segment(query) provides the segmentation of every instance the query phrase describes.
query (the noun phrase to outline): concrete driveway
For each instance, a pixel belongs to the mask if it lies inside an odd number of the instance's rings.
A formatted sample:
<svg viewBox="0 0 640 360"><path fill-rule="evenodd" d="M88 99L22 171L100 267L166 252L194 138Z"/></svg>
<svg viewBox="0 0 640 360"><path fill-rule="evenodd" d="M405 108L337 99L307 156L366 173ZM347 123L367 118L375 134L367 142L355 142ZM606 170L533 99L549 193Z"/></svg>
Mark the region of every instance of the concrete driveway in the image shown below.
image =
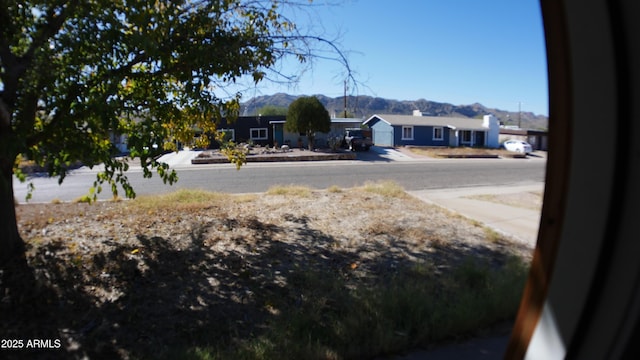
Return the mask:
<svg viewBox="0 0 640 360"><path fill-rule="evenodd" d="M364 152L358 154L359 159L367 160L368 158L372 160L376 160L399 161L408 161L416 159L405 153L395 149L386 147L372 146L368 153Z"/></svg>

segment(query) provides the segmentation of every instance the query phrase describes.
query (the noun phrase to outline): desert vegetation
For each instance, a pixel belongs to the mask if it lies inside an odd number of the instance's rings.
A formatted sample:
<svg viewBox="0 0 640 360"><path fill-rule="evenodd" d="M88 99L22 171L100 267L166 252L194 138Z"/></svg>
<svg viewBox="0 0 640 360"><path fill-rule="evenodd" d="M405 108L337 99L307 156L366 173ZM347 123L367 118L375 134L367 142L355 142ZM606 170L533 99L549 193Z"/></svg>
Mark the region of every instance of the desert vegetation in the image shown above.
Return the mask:
<svg viewBox="0 0 640 360"><path fill-rule="evenodd" d="M233 195L184 189L170 194L117 202L30 204L17 206L20 232L27 244L26 261L13 263L4 272L1 333L5 337L60 339L62 348L33 351L32 357L188 358L209 359L329 359L372 358L463 339L499 323L513 319L527 272L531 249L463 217L412 198L395 183L384 182L348 189L334 187L324 190L287 186L275 187L263 194ZM24 358L27 350L5 354Z"/></svg>

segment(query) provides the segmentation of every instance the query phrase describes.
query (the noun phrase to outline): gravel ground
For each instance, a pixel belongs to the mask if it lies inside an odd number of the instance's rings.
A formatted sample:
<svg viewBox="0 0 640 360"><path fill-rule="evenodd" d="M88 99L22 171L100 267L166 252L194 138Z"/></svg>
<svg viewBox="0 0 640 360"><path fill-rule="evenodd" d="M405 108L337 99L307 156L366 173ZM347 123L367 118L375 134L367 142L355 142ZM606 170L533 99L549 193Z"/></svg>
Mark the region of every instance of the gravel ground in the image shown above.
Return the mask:
<svg viewBox="0 0 640 360"><path fill-rule="evenodd" d="M21 272L21 276L5 282L0 307L3 320L0 329L2 337L60 339L64 350L75 356L100 354L114 358L141 356L177 346L197 346L202 332L223 338L263 332L266 319L278 312L278 308L262 306L271 298L281 296L293 273L301 269L341 272L355 285L378 281L401 267L417 263L429 263L442 270L455 265L458 260L471 255L497 261L510 253L529 258L532 249L491 232L474 222L401 193L385 194L379 188L346 190L302 191L296 194L217 195L198 203L173 200L159 201L140 200L116 202L18 205L17 209L20 231L27 245L27 264L14 264L5 274ZM289 288L285 294L296 293Z"/></svg>

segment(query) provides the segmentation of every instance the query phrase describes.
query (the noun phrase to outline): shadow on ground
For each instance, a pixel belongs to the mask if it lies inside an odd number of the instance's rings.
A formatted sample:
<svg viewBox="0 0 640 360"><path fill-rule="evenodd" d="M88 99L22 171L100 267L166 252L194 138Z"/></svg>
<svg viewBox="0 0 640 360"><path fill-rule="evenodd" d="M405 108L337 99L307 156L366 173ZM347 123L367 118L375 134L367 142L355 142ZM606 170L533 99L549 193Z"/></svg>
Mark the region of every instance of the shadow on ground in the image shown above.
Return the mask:
<svg viewBox="0 0 640 360"><path fill-rule="evenodd" d="M201 348L230 349L245 346L243 339L260 337L270 332L281 317L301 312L317 312L307 324L297 325L299 329L308 329L308 334L289 334L294 339L318 333L333 340L331 351L341 358L353 357L351 341L360 341L360 348L371 348L368 358L381 355L375 338L369 338L366 330L355 340L325 324L326 314L367 307L367 300L349 291L335 291L334 287L349 288L365 287L377 291L387 290L403 271L425 263L434 274L446 273L470 256L498 267L504 264L505 255L482 247L436 247L434 252L417 253L400 240L389 246L371 243L362 245L361 253L376 254L363 259L358 252L344 252L332 247L336 239L306 225L309 219L293 215L287 220L300 224L296 232L286 234L297 238L295 244L272 240L275 234L283 232L282 228L250 218L241 220L225 219L224 226L249 228L260 236L249 245L241 238L236 239L238 246L252 246L251 252L226 251L223 256L206 237L207 229L215 224L210 223L192 227L189 246L177 247L172 238L138 235L140 246L134 247L112 243L109 251L75 256L59 256L62 243L39 247L29 261L18 261L3 267L0 335L1 339L50 339L48 349L1 350L2 358L146 358L171 357L177 350ZM405 348L422 345L412 341L413 329L391 329ZM459 286L477 286L475 279L468 279ZM376 327L380 323L356 325Z"/></svg>

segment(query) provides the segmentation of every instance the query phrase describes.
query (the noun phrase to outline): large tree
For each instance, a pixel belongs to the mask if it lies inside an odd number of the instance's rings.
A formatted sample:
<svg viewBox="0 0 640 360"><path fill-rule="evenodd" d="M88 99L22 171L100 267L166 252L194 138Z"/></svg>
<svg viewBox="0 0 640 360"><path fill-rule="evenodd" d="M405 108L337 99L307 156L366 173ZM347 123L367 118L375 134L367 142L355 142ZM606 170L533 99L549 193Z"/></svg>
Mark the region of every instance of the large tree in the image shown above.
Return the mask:
<svg viewBox="0 0 640 360"><path fill-rule="evenodd" d="M288 109L287 107L283 106L269 105L265 105L256 111L256 115L269 116L273 116L284 115L286 116Z"/></svg>
<svg viewBox="0 0 640 360"><path fill-rule="evenodd" d="M13 188L14 174L24 182L25 176L18 165L20 159L29 159L44 167L49 175L63 180L71 163L79 161L88 166L104 163L104 171L99 173L94 184L94 195L106 184L116 194L120 186L128 197L136 196L126 177L127 163L113 156L115 150L109 138L114 134L127 134L131 157L139 158L146 177L151 177L154 169L166 183L173 183L178 177L166 165L155 160L157 152L174 148L176 141L191 142L195 130L215 134L215 120L237 116L241 94L226 95L225 86L249 77L256 83L274 74L281 74L276 66L283 57L293 56L303 63L314 55L317 43L327 47L323 50L336 50L333 42L302 33L283 13L281 7L296 1L215 0L0 0L0 263L23 253L24 249L16 224ZM231 161L241 162L242 158L230 153ZM341 52L337 52L337 60L346 60Z"/></svg>
<svg viewBox="0 0 640 360"><path fill-rule="evenodd" d="M313 150L314 146L315 132L322 132L326 133L330 131L331 121L330 115L324 106L317 98L312 96L308 97L303 97L298 98L290 104L287 114L285 125L286 130L292 132L297 132L306 134L309 150Z"/></svg>

